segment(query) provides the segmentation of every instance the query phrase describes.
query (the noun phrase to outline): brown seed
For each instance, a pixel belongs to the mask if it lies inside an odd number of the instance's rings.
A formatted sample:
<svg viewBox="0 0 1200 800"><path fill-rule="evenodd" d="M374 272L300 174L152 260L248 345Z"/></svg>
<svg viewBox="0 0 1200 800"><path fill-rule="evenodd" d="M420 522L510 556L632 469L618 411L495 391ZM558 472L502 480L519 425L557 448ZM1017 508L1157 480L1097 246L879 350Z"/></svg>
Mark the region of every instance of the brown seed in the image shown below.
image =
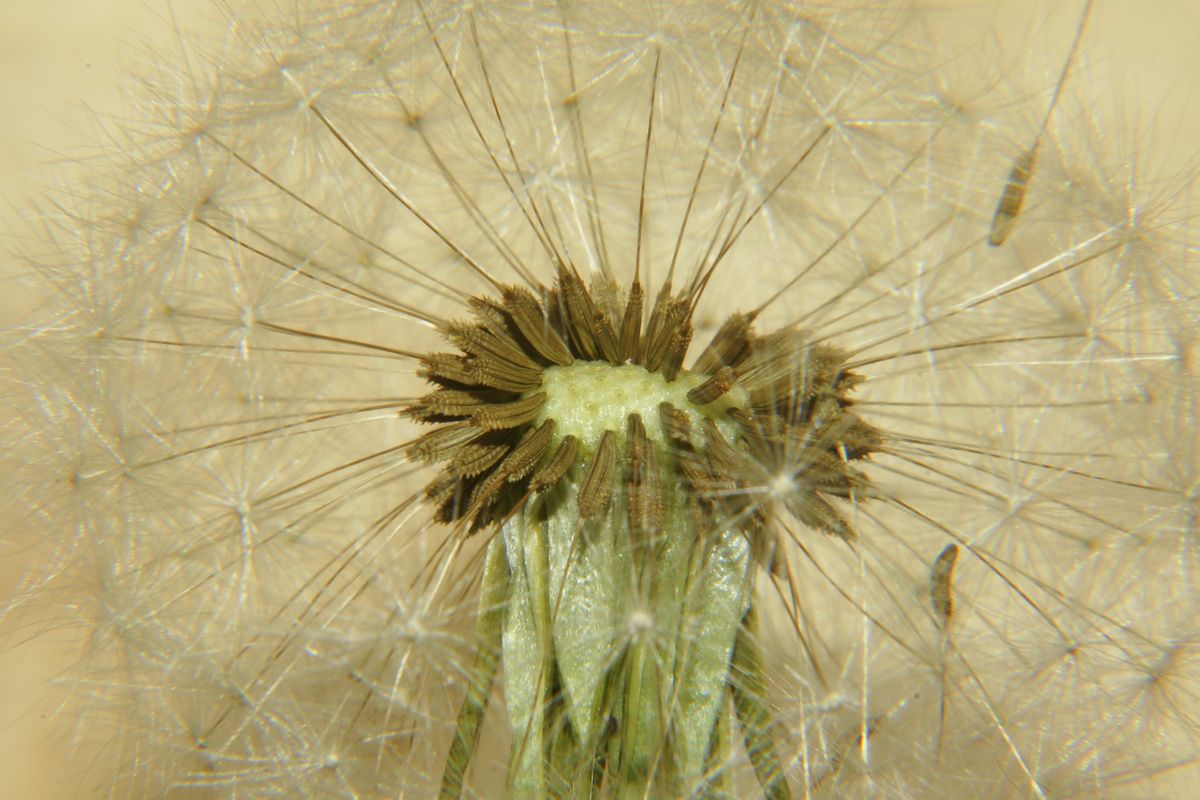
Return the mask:
<svg viewBox="0 0 1200 800"><path fill-rule="evenodd" d="M808 527L833 535L848 542L854 542L857 538L856 533L842 518L833 506L816 492L811 490L794 493L785 502L789 510L800 522Z"/></svg>
<svg viewBox="0 0 1200 800"><path fill-rule="evenodd" d="M613 363L619 363L619 352L610 319L595 304L590 293L578 276L564 267L560 266L558 275L565 306L567 329L571 339L586 358L593 360L605 359Z"/></svg>
<svg viewBox="0 0 1200 800"><path fill-rule="evenodd" d="M647 437L640 415L633 414L628 417L627 430L627 454L629 461L628 518L631 530L652 532L659 528L664 510L657 467L657 454L654 446Z"/></svg>
<svg viewBox="0 0 1200 800"><path fill-rule="evenodd" d="M667 381L674 381L681 369L692 338L693 331L690 324L684 324L682 320L679 325L673 329L663 360L659 368ZM690 316L690 308L686 313Z"/></svg>
<svg viewBox="0 0 1200 800"><path fill-rule="evenodd" d="M538 392L527 397L508 402L482 404L473 409L471 416L472 423L484 429L493 430L517 427L532 421L540 410L546 398L545 392Z"/></svg>
<svg viewBox="0 0 1200 800"><path fill-rule="evenodd" d="M691 437L692 431L690 419L686 413L667 402L662 402L659 407L660 420L665 434L671 446L678 449L690 451L694 449Z"/></svg>
<svg viewBox="0 0 1200 800"><path fill-rule="evenodd" d="M689 401L697 405L706 405L713 402L725 394L736 385L737 379L734 370L727 366L720 368L706 380L691 390L687 395Z"/></svg>
<svg viewBox="0 0 1200 800"><path fill-rule="evenodd" d="M539 370L540 366L525 351L523 347L503 331L489 329L483 326L455 322L447 325L447 337L466 353L478 358L489 357L531 370Z"/></svg>
<svg viewBox="0 0 1200 800"><path fill-rule="evenodd" d="M671 299L671 287L669 283L664 283L659 290L647 321L645 333L641 338L639 356L636 362L649 368L649 358L652 348L656 347L662 335L662 330L665 323L665 310Z"/></svg>
<svg viewBox="0 0 1200 800"><path fill-rule="evenodd" d="M472 531L486 524L491 515L484 515L485 510L495 501L506 484L505 476L497 471L493 471L477 484L471 492L464 516L472 517Z"/></svg>
<svg viewBox="0 0 1200 800"><path fill-rule="evenodd" d="M560 443L551 457L533 476L530 486L531 492L541 492L556 485L574 464L577 453L577 439L572 435L567 435Z"/></svg>
<svg viewBox="0 0 1200 800"><path fill-rule="evenodd" d="M813 345L800 331L785 329L751 341L745 353L745 357L735 364L739 384L750 393L752 406L769 408L813 397L817 394L831 391L836 384L844 363L844 357L838 350L822 345Z"/></svg>
<svg viewBox="0 0 1200 800"><path fill-rule="evenodd" d="M930 585L931 601L939 627L944 629L948 626L950 619L954 612L954 603L952 593L952 580L958 554L958 546L951 542L939 554L935 560L932 568Z"/></svg>
<svg viewBox="0 0 1200 800"><path fill-rule="evenodd" d="M552 439L555 423L553 419L547 419L536 429L528 430L497 471L504 474L508 482L514 482L522 479L535 467L547 450Z"/></svg>
<svg viewBox="0 0 1200 800"><path fill-rule="evenodd" d="M524 392L540 386L542 381L542 374L541 369L529 369L496 359L488 357L483 357L476 360L475 367L478 376L476 381L482 385L507 391Z"/></svg>
<svg viewBox="0 0 1200 800"><path fill-rule="evenodd" d="M489 469L510 451L510 445L506 443L476 443L461 446L447 464L446 473L457 478L469 478L480 474Z"/></svg>
<svg viewBox="0 0 1200 800"><path fill-rule="evenodd" d="M469 303L475 314L475 325L495 335L510 339L514 339L510 332L509 317L507 310L502 303L491 298L476 295L469 298Z"/></svg>
<svg viewBox="0 0 1200 800"><path fill-rule="evenodd" d="M733 444L728 441L711 418L705 418L703 424L705 439L705 453L715 473L727 475L743 474L747 467L747 459Z"/></svg>
<svg viewBox="0 0 1200 800"><path fill-rule="evenodd" d="M592 519L601 515L607 510L614 488L613 481L616 457L615 448L615 436L612 431L606 430L602 435L595 454L579 489L578 504L580 518L584 520Z"/></svg>
<svg viewBox="0 0 1200 800"><path fill-rule="evenodd" d="M567 346L550 324L540 303L528 292L518 287L507 287L503 294L505 306L518 329L533 348L541 357L552 363L562 366L570 365L574 360Z"/></svg>
<svg viewBox="0 0 1200 800"><path fill-rule="evenodd" d="M645 427L639 414L633 413L627 419L627 453L631 466L631 473L637 473L639 464L644 461L651 445L646 434Z"/></svg>
<svg viewBox="0 0 1200 800"><path fill-rule="evenodd" d="M1035 145L1022 153L1015 160L1006 182L992 220L988 241L990 246L997 247L1003 244L1011 234L1025 201L1029 182L1036 167L1039 145Z"/></svg>
<svg viewBox="0 0 1200 800"><path fill-rule="evenodd" d="M673 297L670 292L670 284L664 284L657 295L642 342L641 364L651 372L662 371L667 380L674 380L691 337L691 303L684 297Z"/></svg>
<svg viewBox="0 0 1200 800"><path fill-rule="evenodd" d="M483 392L473 392L449 389L439 389L423 397L406 410L410 415L419 420L430 420L436 417L469 417L481 409L487 407L494 398Z"/></svg>
<svg viewBox="0 0 1200 800"><path fill-rule="evenodd" d="M710 375L722 367L734 365L741 359L750 340L753 336L752 329L754 315L746 313L738 313L727 318L691 368L693 372Z"/></svg>
<svg viewBox="0 0 1200 800"><path fill-rule="evenodd" d="M424 367L418 374L430 381L444 384L449 383L469 386L479 384L479 373L475 361L460 354L450 353L433 353L425 356L421 359Z"/></svg>
<svg viewBox="0 0 1200 800"><path fill-rule="evenodd" d="M408 446L407 452L410 457L420 461L431 462L443 460L452 456L455 451L481 435L479 429L464 422L443 425L421 436Z"/></svg>
<svg viewBox="0 0 1200 800"><path fill-rule="evenodd" d="M436 505L443 503L457 488L460 484L459 480L443 472L438 475L434 480L427 484L424 490L425 495Z"/></svg>
<svg viewBox="0 0 1200 800"><path fill-rule="evenodd" d="M619 356L622 364L636 358L639 346L642 320L641 319L644 301L644 292L640 283L636 278L631 287L622 319L619 344Z"/></svg>
<svg viewBox="0 0 1200 800"><path fill-rule="evenodd" d="M437 509L433 517L440 522L449 523L459 518L464 498L462 482L450 475L444 472L425 487L425 494L431 505Z"/></svg>

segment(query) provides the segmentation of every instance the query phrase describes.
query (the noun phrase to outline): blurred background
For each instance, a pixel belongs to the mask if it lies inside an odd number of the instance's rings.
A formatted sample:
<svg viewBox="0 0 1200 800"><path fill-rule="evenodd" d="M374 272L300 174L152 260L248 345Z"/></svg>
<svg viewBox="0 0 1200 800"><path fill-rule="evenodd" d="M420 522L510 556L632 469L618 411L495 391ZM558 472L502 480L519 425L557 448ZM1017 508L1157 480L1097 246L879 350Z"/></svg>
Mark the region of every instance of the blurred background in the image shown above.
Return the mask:
<svg viewBox="0 0 1200 800"><path fill-rule="evenodd" d="M92 156L114 146L110 132L135 110L136 75L178 59L182 42L213 40L218 53L238 3L215 0L0 0L0 325L9 326L35 309L37 299L26 289L18 256L27 236L37 236L37 208L50 188L56 193L79 186ZM1117 108L1128 108L1129 129L1118 134L1123 141L1142 145L1130 150L1170 174L1196 169L1200 143L1200 48L1195 48L1195 32L1200 30L1200 0L1097 0L1087 33L1084 68L1093 94L1110 97ZM50 800L43 778L71 759L70 743L52 729L56 708L43 688L72 652L71 632L25 641L20 629L0 632L0 795L17 800ZM995 73L1021 81L1040 71L1039 90L1060 70L1083 0L917 0L939 11L938 37L961 37L965 47L983 40L996 52ZM18 590L29 565L7 555L21 534L17 526L22 510L4 506L4 476L0 476L0 542L7 557L0 565L0 601ZM0 393L0 434L8 411ZM250 3L259 14L271 3Z"/></svg>
<svg viewBox="0 0 1200 800"><path fill-rule="evenodd" d="M90 156L113 145L105 130L119 123L135 81L129 75L152 64L151 53L177 51L177 30L190 37L219 36L225 22L217 2L201 0L0 0L0 325L6 328L36 310L36 300L22 276L28 269L15 254L26 248L27 237L38 235L37 206L45 202L48 188L61 200L60 190L80 185ZM76 632L66 631L28 641L24 629L39 622L22 615L19 625L0 620L0 797L16 800L75 800L60 793L72 784L45 779L80 766L54 720L53 694L44 689L74 652ZM24 509L12 508L3 488L8 478L0 474L0 610L20 587L22 576L32 568L13 547L21 538L20 524ZM0 392L0 446L11 445L3 427L11 410Z"/></svg>

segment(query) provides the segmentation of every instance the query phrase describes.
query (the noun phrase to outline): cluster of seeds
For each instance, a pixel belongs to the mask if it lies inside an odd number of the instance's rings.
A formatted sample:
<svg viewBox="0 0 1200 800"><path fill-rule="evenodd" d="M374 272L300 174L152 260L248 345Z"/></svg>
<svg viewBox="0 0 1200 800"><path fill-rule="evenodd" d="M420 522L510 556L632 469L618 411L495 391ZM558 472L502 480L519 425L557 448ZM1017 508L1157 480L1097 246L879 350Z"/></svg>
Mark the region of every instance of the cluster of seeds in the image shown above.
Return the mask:
<svg viewBox="0 0 1200 800"><path fill-rule="evenodd" d="M438 426L409 446L411 457L443 467L426 491L442 522L464 522L472 532L510 518L526 500L553 487L590 455L580 479L579 515L585 520L602 515L623 481L631 528L655 529L660 480L684 481L693 489L698 530L742 529L757 543L780 505L802 525L852 541L855 532L829 498L855 501L867 491L866 477L852 466L881 447L881 434L853 413L850 393L861 379L845 368L845 354L830 346L809 341L801 331L786 328L764 336L753 332L754 314L736 314L727 319L689 370L681 368L692 337L693 298L664 284L643 326L644 291L636 280L626 294L602 279L589 288L576 272L561 266L555 286L535 293L513 286L502 288L501 299L473 298L476 320L447 324L444 336L461 351L423 356L423 375L438 388L407 407L412 418ZM583 365L636 366L686 388L685 408L665 400L657 404L658 420L645 420L635 410L627 416L627 430L608 430L588 442L547 415L546 371ZM617 470L619 444L623 441L627 467ZM666 464L657 449L666 448Z"/></svg>

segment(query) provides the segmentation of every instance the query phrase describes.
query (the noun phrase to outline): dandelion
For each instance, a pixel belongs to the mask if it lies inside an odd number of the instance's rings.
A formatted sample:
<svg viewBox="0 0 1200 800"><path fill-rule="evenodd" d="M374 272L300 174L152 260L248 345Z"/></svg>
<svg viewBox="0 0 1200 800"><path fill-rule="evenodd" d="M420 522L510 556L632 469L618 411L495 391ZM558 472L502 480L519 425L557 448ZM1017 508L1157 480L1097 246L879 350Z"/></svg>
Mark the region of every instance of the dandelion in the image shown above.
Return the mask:
<svg viewBox="0 0 1200 800"><path fill-rule="evenodd" d="M1149 183L1091 122L1084 95L1089 3L1081 3L1044 82L965 81L984 62L938 51L928 17L914 9L698 1L680 4L306 3L277 23L236 19L220 63L188 56L148 87L146 115L116 164L54 221L53 249L35 257L48 300L37 321L14 332L7 388L20 414L8 430L37 565L5 609L15 620L37 608L85 637L76 665L60 679L78 797L1138 797L1179 792L1197 778L1195 541L1197 285L1184 179Z"/></svg>

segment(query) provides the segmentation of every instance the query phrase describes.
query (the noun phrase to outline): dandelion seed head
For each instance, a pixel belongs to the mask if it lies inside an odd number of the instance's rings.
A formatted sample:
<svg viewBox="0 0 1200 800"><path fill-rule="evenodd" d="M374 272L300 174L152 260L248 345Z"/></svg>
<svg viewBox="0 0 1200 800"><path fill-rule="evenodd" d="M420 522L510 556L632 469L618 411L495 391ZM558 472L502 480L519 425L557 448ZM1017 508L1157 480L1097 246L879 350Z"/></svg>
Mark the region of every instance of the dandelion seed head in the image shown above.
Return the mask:
<svg viewBox="0 0 1200 800"><path fill-rule="evenodd" d="M35 254L44 315L12 333L4 388L19 417L3 429L35 565L6 609L47 608L86 639L61 684L82 796L421 796L435 794L471 703L488 705L459 784L464 796L517 794L513 780L536 773L562 794L582 778L548 756L553 741L610 759L600 795L621 775L643 775L639 793L753 795L782 781L794 796L1093 797L1169 795L1195 776L1196 360L1196 276L1190 174L1164 181L1148 169L1141 123L1091 97L1087 49L1046 117L1066 47L1049 24L1017 65L991 40L947 54L938 33L951 12L832 3L536 4L311 2L275 21L232 19L225 49L163 65L112 162L55 217L47 252ZM618 709L602 693L638 656L672 723ZM1001 238L990 227L1007 176L1037 136L1038 156ZM623 774L611 746L641 719L652 743ZM487 572L497 551L509 567L509 595L489 601ZM496 617L504 635L482 648L471 627ZM471 683L490 657L498 688ZM680 664L716 665L694 680Z"/></svg>

